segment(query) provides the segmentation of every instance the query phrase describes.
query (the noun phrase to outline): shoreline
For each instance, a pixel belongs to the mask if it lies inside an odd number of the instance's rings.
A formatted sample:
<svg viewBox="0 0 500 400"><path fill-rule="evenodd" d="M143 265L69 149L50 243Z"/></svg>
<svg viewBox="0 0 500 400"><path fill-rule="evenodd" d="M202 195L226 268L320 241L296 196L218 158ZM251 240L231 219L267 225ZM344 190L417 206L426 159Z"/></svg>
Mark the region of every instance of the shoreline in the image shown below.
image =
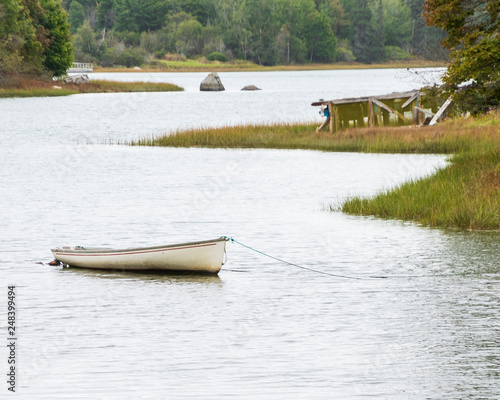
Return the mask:
<svg viewBox="0 0 500 400"><path fill-rule="evenodd" d="M315 64L282 65L274 66L264 66L246 62L240 63L233 63L229 62L225 63L216 62L206 63L200 63L191 60L185 61L172 61L156 60L153 65L127 68L125 67L95 67L93 72L118 72L123 73L158 72L231 72L255 72L278 71L310 71L333 70L352 70L375 69L408 68L445 68L448 64L444 62L421 60L415 60L392 62L377 64L347 63Z"/></svg>
<svg viewBox="0 0 500 400"><path fill-rule="evenodd" d="M483 117L451 120L429 127L408 127L351 128L331 134L315 131L316 125L286 124L243 126L180 131L173 134L136 140L125 144L136 146L229 148L261 148L314 150L330 152L344 152L430 154L450 154L450 165L425 178L405 183L398 187L369 198L356 197L348 199L340 206L330 205L330 211L341 211L355 215L365 215L416 222L425 226L484 231L500 231L500 122L500 111Z"/></svg>
<svg viewBox="0 0 500 400"><path fill-rule="evenodd" d="M33 97L44 97L63 96L88 93L114 93L137 92L160 92L183 91L184 89L176 85L168 83L132 82L125 82L102 80L92 80L88 83L82 84L66 83L59 81L31 79L19 79L4 87L0 87L0 98Z"/></svg>

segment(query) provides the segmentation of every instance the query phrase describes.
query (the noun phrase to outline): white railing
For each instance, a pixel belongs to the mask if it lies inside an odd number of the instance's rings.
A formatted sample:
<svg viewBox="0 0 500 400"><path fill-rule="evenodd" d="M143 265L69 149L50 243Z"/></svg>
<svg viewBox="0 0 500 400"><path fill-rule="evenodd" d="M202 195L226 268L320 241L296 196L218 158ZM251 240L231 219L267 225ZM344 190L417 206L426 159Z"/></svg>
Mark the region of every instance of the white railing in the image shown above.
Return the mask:
<svg viewBox="0 0 500 400"><path fill-rule="evenodd" d="M74 70L87 71L85 72L91 71L89 72L93 71L93 63L87 63L73 62L71 67L69 71Z"/></svg>

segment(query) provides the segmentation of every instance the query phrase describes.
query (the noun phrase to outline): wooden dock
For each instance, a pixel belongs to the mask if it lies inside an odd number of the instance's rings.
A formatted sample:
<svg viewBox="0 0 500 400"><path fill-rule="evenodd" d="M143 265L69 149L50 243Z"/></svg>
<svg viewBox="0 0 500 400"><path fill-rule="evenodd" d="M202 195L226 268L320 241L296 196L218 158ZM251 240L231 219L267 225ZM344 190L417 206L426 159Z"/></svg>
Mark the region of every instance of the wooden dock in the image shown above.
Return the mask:
<svg viewBox="0 0 500 400"><path fill-rule="evenodd" d="M313 103L310 105L322 107L320 113L327 118L323 124L316 129L320 131L328 126L331 133L340 129L350 127L354 127L400 125L419 125L425 122L427 117L432 117L436 115L436 111L422 108L421 101L422 94L419 90L404 92L397 92L383 95L354 98L349 98L330 100L321 100ZM439 116L442 117L444 110Z"/></svg>

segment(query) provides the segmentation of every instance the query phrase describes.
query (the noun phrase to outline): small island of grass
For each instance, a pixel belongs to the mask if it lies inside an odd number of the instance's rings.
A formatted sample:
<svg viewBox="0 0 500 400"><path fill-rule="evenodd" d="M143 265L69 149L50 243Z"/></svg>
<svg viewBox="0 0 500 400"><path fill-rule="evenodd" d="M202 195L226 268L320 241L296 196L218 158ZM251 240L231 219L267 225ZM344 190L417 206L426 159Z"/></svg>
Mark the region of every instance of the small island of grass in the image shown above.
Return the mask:
<svg viewBox="0 0 500 400"><path fill-rule="evenodd" d="M500 113L496 112L477 118L453 119L431 127L393 127L353 128L331 134L315 131L316 125L298 124L286 124L243 126L191 130L158 137L140 139L129 144L134 145L180 147L305 149L326 151L389 153L452 154L449 165L432 176L404 184L398 188L384 192L370 199L353 198L345 201L341 206L331 205L332 211L340 210L347 213L410 220L429 226L482 230L500 230Z"/></svg>
<svg viewBox="0 0 500 400"><path fill-rule="evenodd" d="M160 92L183 91L183 88L173 84L167 83L135 82L123 82L103 80L92 80L88 83L83 84L67 83L59 81L36 79L14 78L2 83L0 87L0 98L11 97L32 97L55 96L62 96L83 93L107 93L130 92Z"/></svg>

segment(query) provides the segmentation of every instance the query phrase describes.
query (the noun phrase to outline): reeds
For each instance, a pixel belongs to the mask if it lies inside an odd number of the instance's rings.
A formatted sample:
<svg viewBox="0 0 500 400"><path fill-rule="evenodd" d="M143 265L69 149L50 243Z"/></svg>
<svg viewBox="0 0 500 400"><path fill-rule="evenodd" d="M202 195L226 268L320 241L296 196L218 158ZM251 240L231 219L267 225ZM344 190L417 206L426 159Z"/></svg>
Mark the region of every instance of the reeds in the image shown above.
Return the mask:
<svg viewBox="0 0 500 400"><path fill-rule="evenodd" d="M487 153L477 154L470 153L452 156L450 165L426 178L406 183L395 189L387 191L369 199L354 198L346 201L340 209L346 213L416 221L424 225L438 227L455 227L474 230L500 230L500 154L498 150Z"/></svg>
<svg viewBox="0 0 500 400"><path fill-rule="evenodd" d="M13 97L31 97L62 96L83 93L103 93L126 92L160 92L181 91L184 89L174 84L166 83L136 82L122 82L102 80L92 80L86 84L67 84L46 79L25 79L17 78L2 83L0 86L0 98Z"/></svg>
<svg viewBox="0 0 500 400"><path fill-rule="evenodd" d="M430 143L437 149L445 148L449 152L455 153L450 160L450 165L438 171L432 176L406 183L397 188L379 194L372 198L364 199L358 197L346 200L340 209L347 213L415 221L424 225L438 227L455 227L474 230L500 230L500 113L464 120L456 120L431 128L438 133Z"/></svg>
<svg viewBox="0 0 500 400"><path fill-rule="evenodd" d="M97 67L93 70L100 72L155 72L159 71L182 72L219 72L242 71L295 71L318 70L371 69L404 68L419 68L442 67L446 66L446 63L418 59L405 61L394 61L378 64L346 63L345 62L324 64L311 64L311 63L287 65L265 66L253 63L249 61L237 60L226 62L207 62L202 58L198 60L154 60L141 66L140 69L121 67Z"/></svg>
<svg viewBox="0 0 500 400"><path fill-rule="evenodd" d="M81 93L102 93L125 92L159 92L182 91L184 89L174 84L166 83L140 82L124 82L104 80L91 80L90 83L77 85L73 84L64 85L73 88Z"/></svg>
<svg viewBox="0 0 500 400"><path fill-rule="evenodd" d="M148 139L141 139L128 144L152 146L189 147L257 148L304 149L327 151L351 151L356 152L454 154L450 159L450 165L427 178L409 182L397 188L380 194L371 199L353 198L346 201L341 207L331 206L331 210L341 210L346 213L367 215L416 221L425 225L469 229L500 230L500 114L496 113L478 118L457 119L430 127L395 127L347 129L333 134L315 131L316 125L304 124L286 124L239 126L204 129L196 129Z"/></svg>
<svg viewBox="0 0 500 400"><path fill-rule="evenodd" d="M354 152L450 154L472 149L488 148L498 135L498 125L491 124L491 119L482 123L472 120L456 120L449 124L443 124L425 128L409 127L353 128L331 134L327 132L316 132L316 124L296 124L248 125L230 126L219 128L206 128L181 131L165 135L139 139L130 143L132 145L178 147L241 148L260 148L305 149L328 151Z"/></svg>

